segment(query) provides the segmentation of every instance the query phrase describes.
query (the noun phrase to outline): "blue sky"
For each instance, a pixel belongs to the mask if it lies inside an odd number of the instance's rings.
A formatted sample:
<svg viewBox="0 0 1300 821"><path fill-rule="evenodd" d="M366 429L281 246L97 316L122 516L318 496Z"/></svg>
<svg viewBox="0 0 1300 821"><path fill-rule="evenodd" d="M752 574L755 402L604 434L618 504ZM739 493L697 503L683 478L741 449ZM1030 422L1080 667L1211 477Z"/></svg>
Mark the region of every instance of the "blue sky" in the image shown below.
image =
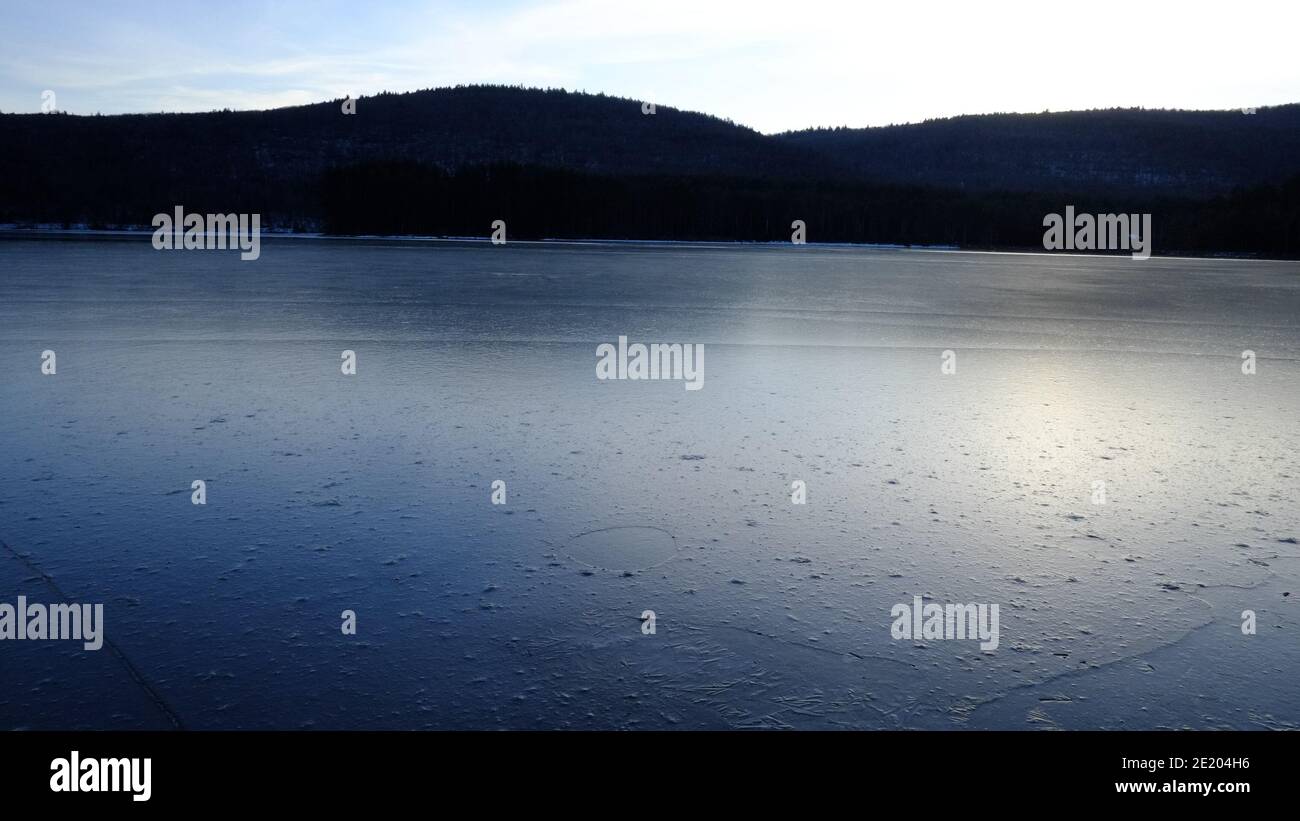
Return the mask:
<svg viewBox="0 0 1300 821"><path fill-rule="evenodd" d="M45 0L36 4L6 0L0 8L0 112L39 112L44 90L54 91L57 108L77 114L267 108L341 97L469 83L503 83L597 91L715 114L768 132L822 125L878 125L966 113L1057 110L1118 106L1232 108L1300 101L1300 65L1292 45L1300 24L1300 3L1290 0L1211 2L1001 2L780 0L600 0L433 2L366 0L309 2Z"/></svg>

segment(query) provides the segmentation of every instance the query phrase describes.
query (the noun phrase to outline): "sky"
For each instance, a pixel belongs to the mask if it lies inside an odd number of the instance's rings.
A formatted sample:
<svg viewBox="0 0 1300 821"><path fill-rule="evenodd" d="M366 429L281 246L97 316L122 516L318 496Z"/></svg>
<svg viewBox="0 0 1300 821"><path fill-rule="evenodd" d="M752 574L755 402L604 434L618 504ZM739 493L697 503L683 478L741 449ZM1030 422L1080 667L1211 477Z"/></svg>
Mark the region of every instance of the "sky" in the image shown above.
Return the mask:
<svg viewBox="0 0 1300 821"><path fill-rule="evenodd" d="M479 0L456 2L401 0L136 1L4 0L0 7L0 112L39 112L46 98L59 110L78 114L272 108L375 93L478 83L508 84L598 92L713 114L768 133L818 126L872 126L969 113L1054 111L1115 107L1226 109L1300 102L1300 63L1294 46L1300 27L1298 0L1059 2L907 0L900 2L809 0Z"/></svg>

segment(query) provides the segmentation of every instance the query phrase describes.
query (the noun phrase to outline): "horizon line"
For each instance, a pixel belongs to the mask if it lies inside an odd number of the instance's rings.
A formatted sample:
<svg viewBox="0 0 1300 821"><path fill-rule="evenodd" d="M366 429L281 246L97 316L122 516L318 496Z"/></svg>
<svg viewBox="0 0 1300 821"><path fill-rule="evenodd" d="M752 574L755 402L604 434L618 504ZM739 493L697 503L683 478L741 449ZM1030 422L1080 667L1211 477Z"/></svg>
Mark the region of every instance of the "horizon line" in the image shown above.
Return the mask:
<svg viewBox="0 0 1300 821"><path fill-rule="evenodd" d="M340 102L350 99L358 101L388 96L404 96L470 89L484 89L567 94L606 99L640 105L648 103L668 111L710 118L765 136L775 136L813 131L853 130L858 131L904 127L966 118L1012 116L1026 116L1031 117L1102 112L1149 112L1230 114L1236 112L1257 112L1300 105L1299 101L1218 109L1177 108L1137 106L1030 111L967 112L878 125L811 125L800 128L766 132L749 125L703 111L678 108L669 104L598 91L499 83L467 83L444 86L433 86L402 91L383 91L355 96L346 95L305 103L268 108L226 108L184 111L165 110L109 113L78 113L64 110L0 112L0 116L42 116L55 115L90 118L160 116L205 116L215 114L255 114L311 108Z"/></svg>

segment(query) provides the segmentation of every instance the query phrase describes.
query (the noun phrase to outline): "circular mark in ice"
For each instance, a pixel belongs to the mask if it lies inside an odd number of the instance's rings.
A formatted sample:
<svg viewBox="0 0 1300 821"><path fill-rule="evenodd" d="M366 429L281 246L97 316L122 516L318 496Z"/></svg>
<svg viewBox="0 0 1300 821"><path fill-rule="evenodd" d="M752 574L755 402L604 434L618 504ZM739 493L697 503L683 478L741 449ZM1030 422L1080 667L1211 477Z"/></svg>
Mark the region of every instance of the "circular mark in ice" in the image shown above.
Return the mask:
<svg viewBox="0 0 1300 821"><path fill-rule="evenodd" d="M652 526L619 526L585 532L572 537L567 544L567 553L573 560L597 569L617 571L630 571L650 569L670 560L677 550L675 537L667 530Z"/></svg>

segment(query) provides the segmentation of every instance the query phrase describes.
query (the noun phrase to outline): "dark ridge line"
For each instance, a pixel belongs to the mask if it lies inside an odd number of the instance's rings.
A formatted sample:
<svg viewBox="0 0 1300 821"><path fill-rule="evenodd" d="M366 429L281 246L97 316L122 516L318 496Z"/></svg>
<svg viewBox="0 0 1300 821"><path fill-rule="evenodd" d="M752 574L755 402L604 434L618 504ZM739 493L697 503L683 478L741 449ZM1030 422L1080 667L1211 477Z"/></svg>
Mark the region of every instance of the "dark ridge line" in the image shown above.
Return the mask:
<svg viewBox="0 0 1300 821"><path fill-rule="evenodd" d="M124 665L130 676L146 695L164 715L175 730L184 730L185 728L181 720L164 699L153 687L117 644L108 638L105 630L104 641L117 659ZM13 557L42 578L45 583L65 602L74 601L57 584L52 577L24 556L16 551L1 538L0 546Z"/></svg>

